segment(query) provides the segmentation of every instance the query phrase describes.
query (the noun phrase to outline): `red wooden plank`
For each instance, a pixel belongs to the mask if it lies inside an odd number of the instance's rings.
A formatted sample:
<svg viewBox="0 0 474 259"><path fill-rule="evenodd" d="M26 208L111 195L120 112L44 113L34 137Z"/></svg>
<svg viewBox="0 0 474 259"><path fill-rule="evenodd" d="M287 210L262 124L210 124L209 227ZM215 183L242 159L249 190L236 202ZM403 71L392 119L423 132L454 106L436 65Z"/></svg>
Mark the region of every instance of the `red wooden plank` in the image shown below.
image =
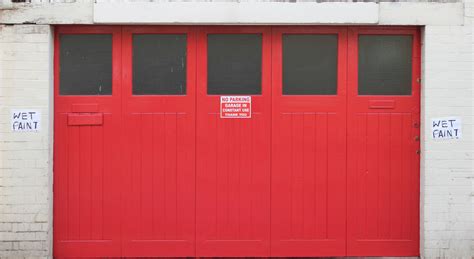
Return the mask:
<svg viewBox="0 0 474 259"><path fill-rule="evenodd" d="M231 129L230 134L232 137L230 144L232 155L235 158L230 160L228 178L229 186L228 193L229 191L228 200L228 229L229 239L234 240L239 240L238 231L240 220L239 216L240 204L240 192L239 188L240 168L242 163L241 156L242 156L241 151L242 136L241 135L242 128L245 124L245 121L239 120L230 120ZM235 204L232 206L232 202Z"/></svg>
<svg viewBox="0 0 474 259"><path fill-rule="evenodd" d="M104 165L103 173L102 194L103 200L102 204L103 208L103 236L101 240L106 240L114 243L109 245L114 247L114 257L116 253L120 253L120 234L121 228L116 227L123 221L120 211L123 189L122 181L126 182L122 173L123 163L119 163L116 161L120 161L121 153L116 151L122 146L120 140L120 131L116 131L120 126L119 115L108 113L104 113L103 140L103 148L104 146L103 157Z"/></svg>
<svg viewBox="0 0 474 259"><path fill-rule="evenodd" d="M54 195L54 227L55 245L57 245L57 240L64 240L68 238L68 213L69 209L68 206L69 202L68 197L68 183L69 155L68 148L69 144L68 131L66 124L67 118L67 114L63 113L55 113L55 137L57 141L54 142L55 146L54 159L54 184L54 193L59 195Z"/></svg>
<svg viewBox="0 0 474 259"><path fill-rule="evenodd" d="M79 132L80 136L80 143L79 150L80 148L80 153L79 157L81 166L79 173L79 190L80 194L79 203L79 213L80 227L79 238L83 240L90 240L91 236L91 199L92 201L91 184L92 179L91 175L92 171L91 158L91 126L85 126L80 128Z"/></svg>
<svg viewBox="0 0 474 259"><path fill-rule="evenodd" d="M195 156L194 152L190 152L190 150L194 151L195 143L195 127L188 127L194 124L194 116L188 112L186 113L177 113L177 155L180 161L184 162L177 162L177 182L179 183L177 187L177 199L178 197L177 209L178 213L177 218L178 223L177 230L177 239L189 241L195 239L195 198ZM194 244L190 242L190 246L192 253L188 254L194 254Z"/></svg>
<svg viewBox="0 0 474 259"><path fill-rule="evenodd" d="M388 188L381 188L380 183L383 182L386 177L385 170L387 161L383 158L389 158L389 155L383 147L386 147L386 143L390 132L386 128L391 126L387 124L387 120L381 115L377 113L367 113L367 133L365 141L367 144L367 170L364 176L366 192L366 215L365 222L367 234L363 238L370 239L375 239L379 237L379 232L381 228L386 227L386 222L383 221L382 212L380 209L390 205L389 201L384 199L380 192L385 193L389 192Z"/></svg>
<svg viewBox="0 0 474 259"><path fill-rule="evenodd" d="M70 141L70 145L68 147L69 156L68 167L68 193L66 194L69 198L68 215L68 240L80 240L80 229L81 225L80 212L80 194L80 174L83 167L81 164L80 157L81 150L80 145L81 141L80 136L80 128L76 127L77 128L68 128L68 132Z"/></svg>
<svg viewBox="0 0 474 259"><path fill-rule="evenodd" d="M176 113L171 114L165 114L165 144L166 149L165 154L165 225L165 238L171 240L177 240L177 198L178 200L177 193L177 165L178 161L177 152L177 141L178 137L177 132L177 124Z"/></svg>
<svg viewBox="0 0 474 259"><path fill-rule="evenodd" d="M358 114L356 123L357 131L356 140L355 149L349 152L348 156L356 158L355 164L357 164L357 171L354 182L357 186L357 191L354 196L350 195L348 197L356 197L355 202L349 201L349 204L354 204L355 209L352 215L357 219L357 236L360 237L367 236L368 223L366 219L367 217L367 185L366 181L368 170L367 147L368 133L368 118L367 114ZM353 164L348 164L350 168ZM348 216L349 220L353 217Z"/></svg>
<svg viewBox="0 0 474 259"><path fill-rule="evenodd" d="M104 222L103 211L103 206L102 206L104 198L103 195L104 173L104 135L103 137L104 129L101 127L91 127L92 132L91 133L92 144L91 157L92 174L91 175L91 190L92 194L91 201L91 239L99 240L103 238L103 226Z"/></svg>
<svg viewBox="0 0 474 259"><path fill-rule="evenodd" d="M153 137L153 114L141 114L141 120L140 129L138 133L140 137L141 167L140 191L140 212L141 216L139 221L143 239L151 240L154 238L152 233L153 231L153 210L151 209L153 205L153 179L155 172L153 169L153 148L154 150L152 135Z"/></svg>
<svg viewBox="0 0 474 259"><path fill-rule="evenodd" d="M252 164L254 160L254 154L252 153L254 140L252 137L252 124L244 124L241 129L242 138L241 139L241 151L240 176L238 186L238 190L240 194L239 211L238 215L240 220L239 222L238 234L237 239L249 240L253 238L253 209L254 205L252 203L253 193L248 191L248 186L252 186L253 176Z"/></svg>
<svg viewBox="0 0 474 259"><path fill-rule="evenodd" d="M403 132L402 123L402 114L392 114L390 123L391 127L390 146L391 154L390 159L390 188L391 192L390 203L391 204L390 209L390 238L395 239L402 239L402 232L403 224L402 219L404 212L402 209L402 194L405 188L402 182L402 144L402 136Z"/></svg>
<svg viewBox="0 0 474 259"><path fill-rule="evenodd" d="M329 113L327 121L328 135L328 158L327 191L327 204L326 208L327 212L326 225L326 240L340 240L340 246L336 249L340 251L345 250L340 247L345 247L345 240L340 237L345 236L346 230L345 224L340 224L340 222L345 222L346 216L346 161L346 133L345 118L341 114L333 113Z"/></svg>
<svg viewBox="0 0 474 259"><path fill-rule="evenodd" d="M132 239L139 240L144 239L141 227L142 215L141 204L141 188L142 166L142 161L141 136L140 131L142 122L143 122L141 114L132 114L127 122L131 125L130 129L127 133L127 139L131 142L127 143L131 151L129 158L131 162L131 167L129 172L130 178L128 195L130 199L127 209L131 215L127 224L132 232L126 234Z"/></svg>
<svg viewBox="0 0 474 259"><path fill-rule="evenodd" d="M331 143L328 143L328 114L322 113L317 115L317 119L316 140L317 144L316 151L316 155L317 159L316 164L316 195L315 202L317 207L316 218L316 235L318 239L327 239L327 216L328 198L327 196L329 187L327 186L328 180L328 145Z"/></svg>
<svg viewBox="0 0 474 259"><path fill-rule="evenodd" d="M303 136L303 114L292 114L291 137L292 141L291 150L291 163L292 165L290 179L288 179L291 183L291 229L292 229L290 238L295 239L301 239L303 232L303 187L302 189L303 181Z"/></svg>
<svg viewBox="0 0 474 259"><path fill-rule="evenodd" d="M227 239L226 234L226 227L227 223L226 219L227 213L227 206L229 206L227 197L228 183L229 158L231 155L231 148L227 141L230 137L228 132L230 127L229 125L232 121L225 120L227 121L217 120L219 135L217 146L217 156L215 157L217 165L216 178L214 183L216 191L215 195L216 225L216 240ZM207 162L212 164L212 160Z"/></svg>
<svg viewBox="0 0 474 259"><path fill-rule="evenodd" d="M413 174L410 167L410 162L412 155L410 146L412 146L408 144L414 140L411 133L411 116L408 112L402 115L401 130L401 177L401 182L403 186L410 186L410 180ZM401 232L401 239L409 239L411 235L410 230L411 232L410 215L411 217L410 206L410 202L407 202L411 196L409 192L411 187L409 187L408 191L400 191L402 203L402 209L401 207L402 214L401 219L402 223ZM401 190L405 190L402 187Z"/></svg>
<svg viewBox="0 0 474 259"><path fill-rule="evenodd" d="M378 156L373 156L368 159L378 161L378 166L376 174L378 179L371 184L369 188L374 191L371 196L377 199L374 210L367 212L378 216L375 220L376 224L371 224L378 229L378 231L374 238L385 239L390 239L390 230L391 198L394 190L391 189L391 174L393 174L391 169L392 151L390 147L391 145L391 115L387 113L378 114L378 132L371 134L369 132L369 138L374 138L378 139L377 146L373 147Z"/></svg>
<svg viewBox="0 0 474 259"><path fill-rule="evenodd" d="M316 114L312 113L304 114L303 137L303 141L304 145L303 150L303 173L304 177L303 182L303 213L302 211L303 219L303 232L302 239L315 239L315 229L316 225L315 220L316 212L317 208L314 200L316 194L315 171L315 166L317 158L316 155L316 143L315 139L316 127Z"/></svg>
<svg viewBox="0 0 474 259"><path fill-rule="evenodd" d="M153 193L153 212L152 210L153 218L153 236L157 239L161 240L165 239L165 180L165 148L164 141L165 137L164 130L165 125L164 120L164 113L154 114L153 127L153 143L154 153L153 151L154 164Z"/></svg>

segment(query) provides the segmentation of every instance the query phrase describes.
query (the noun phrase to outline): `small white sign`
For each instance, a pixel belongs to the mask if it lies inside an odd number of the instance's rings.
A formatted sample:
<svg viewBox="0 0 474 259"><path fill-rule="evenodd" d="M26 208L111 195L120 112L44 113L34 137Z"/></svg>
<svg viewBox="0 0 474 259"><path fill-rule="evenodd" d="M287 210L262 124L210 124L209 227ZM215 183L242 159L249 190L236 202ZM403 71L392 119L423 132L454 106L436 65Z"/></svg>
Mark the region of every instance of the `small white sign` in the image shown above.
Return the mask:
<svg viewBox="0 0 474 259"><path fill-rule="evenodd" d="M461 118L457 117L446 117L442 118L433 118L431 121L431 135L432 139L438 140L445 139L460 139L462 136L462 127Z"/></svg>
<svg viewBox="0 0 474 259"><path fill-rule="evenodd" d="M220 96L220 118L251 118L251 96Z"/></svg>
<svg viewBox="0 0 474 259"><path fill-rule="evenodd" d="M39 111L33 110L12 110L11 113L11 127L12 131L17 132L36 132L40 130L41 126L41 114Z"/></svg>

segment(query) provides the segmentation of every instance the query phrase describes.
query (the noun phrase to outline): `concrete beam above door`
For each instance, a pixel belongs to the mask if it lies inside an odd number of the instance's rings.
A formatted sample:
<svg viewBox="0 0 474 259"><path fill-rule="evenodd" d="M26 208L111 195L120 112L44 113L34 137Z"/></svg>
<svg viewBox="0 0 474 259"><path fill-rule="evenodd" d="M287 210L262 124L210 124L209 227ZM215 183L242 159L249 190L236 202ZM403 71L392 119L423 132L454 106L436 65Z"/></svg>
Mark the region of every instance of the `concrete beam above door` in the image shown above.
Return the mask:
<svg viewBox="0 0 474 259"><path fill-rule="evenodd" d="M100 24L185 24L254 25L258 24L279 25L319 25L323 24L332 25L428 25L462 25L464 8L463 3L416 3L400 2L394 3L384 2L380 3L370 2L349 3L345 2L325 2L321 3L313 2L208 2L99 2L94 4L93 13L93 22Z"/></svg>
<svg viewBox="0 0 474 259"><path fill-rule="evenodd" d="M94 4L94 23L147 24L227 24L312 24L343 24L347 23L362 24L376 24L378 20L378 5L374 3L316 3L312 2L290 3L265 2L173 2L141 3L100 3Z"/></svg>

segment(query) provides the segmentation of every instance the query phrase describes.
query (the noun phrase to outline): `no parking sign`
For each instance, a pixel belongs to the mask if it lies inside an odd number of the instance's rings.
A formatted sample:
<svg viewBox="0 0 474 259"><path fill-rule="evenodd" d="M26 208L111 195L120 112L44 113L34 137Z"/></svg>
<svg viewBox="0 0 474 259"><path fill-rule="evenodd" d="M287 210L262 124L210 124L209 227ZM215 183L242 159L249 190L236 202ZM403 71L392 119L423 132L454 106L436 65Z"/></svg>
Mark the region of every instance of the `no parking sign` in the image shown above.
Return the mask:
<svg viewBox="0 0 474 259"><path fill-rule="evenodd" d="M220 118L251 118L251 96L220 96Z"/></svg>

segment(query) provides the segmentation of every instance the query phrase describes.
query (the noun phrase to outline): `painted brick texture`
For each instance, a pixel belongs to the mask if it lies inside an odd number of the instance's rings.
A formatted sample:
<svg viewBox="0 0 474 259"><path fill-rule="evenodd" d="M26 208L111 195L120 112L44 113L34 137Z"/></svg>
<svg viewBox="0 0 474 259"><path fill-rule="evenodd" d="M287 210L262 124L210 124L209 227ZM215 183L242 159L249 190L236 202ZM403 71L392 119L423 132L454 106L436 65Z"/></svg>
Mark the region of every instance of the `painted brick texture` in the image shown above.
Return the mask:
<svg viewBox="0 0 474 259"><path fill-rule="evenodd" d="M473 34L472 20L474 12L474 4L465 2L465 26L426 26L424 32L423 60L422 123L425 127L425 135L422 143L421 174L421 254L426 258L472 258L474 254L473 235L474 231L473 220L474 204L472 199L474 190L473 158L474 154L473 125L474 114L473 83L473 53L474 47L472 39ZM430 119L445 116L460 116L463 121L463 139L454 141L433 141L428 133L430 125Z"/></svg>
<svg viewBox="0 0 474 259"><path fill-rule="evenodd" d="M26 25L16 25L12 26L0 25L0 257L46 257L51 254L51 179L52 175L50 155L50 108L51 72L50 60L51 52L51 31L50 26ZM10 128L10 109L36 109L42 112L42 120L41 131L37 133L13 133Z"/></svg>

